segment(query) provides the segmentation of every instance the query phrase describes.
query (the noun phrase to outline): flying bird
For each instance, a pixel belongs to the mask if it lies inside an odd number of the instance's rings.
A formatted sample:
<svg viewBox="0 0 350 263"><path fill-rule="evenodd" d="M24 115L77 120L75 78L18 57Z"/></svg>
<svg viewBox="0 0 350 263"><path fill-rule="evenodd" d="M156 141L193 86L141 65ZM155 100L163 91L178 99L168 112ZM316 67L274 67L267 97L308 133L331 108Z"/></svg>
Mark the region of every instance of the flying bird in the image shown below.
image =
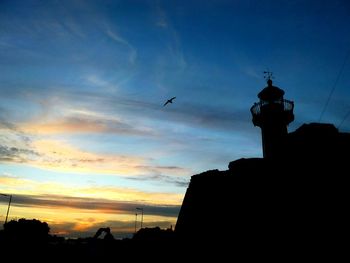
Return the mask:
<svg viewBox="0 0 350 263"><path fill-rule="evenodd" d="M172 98L167 100L164 104L163 107L167 105L169 103L173 103L173 100L177 97L172 97Z"/></svg>

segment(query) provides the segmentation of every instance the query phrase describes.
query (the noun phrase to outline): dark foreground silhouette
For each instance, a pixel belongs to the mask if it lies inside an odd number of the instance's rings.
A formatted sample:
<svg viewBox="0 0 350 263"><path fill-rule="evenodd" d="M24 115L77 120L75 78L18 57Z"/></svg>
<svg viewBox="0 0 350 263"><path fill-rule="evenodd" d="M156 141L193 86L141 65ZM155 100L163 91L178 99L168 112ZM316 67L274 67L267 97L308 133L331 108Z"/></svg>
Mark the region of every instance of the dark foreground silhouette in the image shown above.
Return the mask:
<svg viewBox="0 0 350 263"><path fill-rule="evenodd" d="M1 251L4 251L3 258L15 261L21 259L24 255L26 260L54 261L61 260L77 260L78 262L96 260L115 260L127 259L132 262L139 260L153 259L162 259L164 255L168 255L175 252L174 250L176 246L174 230L170 229L163 230L158 227L152 228L142 228L130 239L128 238L120 240L114 239L109 227L98 229L96 233L93 237L73 239L67 239L63 237L52 236L48 233L50 229L47 223L34 219L19 219L18 221L12 220L4 225L4 230L0 231L0 245Z"/></svg>

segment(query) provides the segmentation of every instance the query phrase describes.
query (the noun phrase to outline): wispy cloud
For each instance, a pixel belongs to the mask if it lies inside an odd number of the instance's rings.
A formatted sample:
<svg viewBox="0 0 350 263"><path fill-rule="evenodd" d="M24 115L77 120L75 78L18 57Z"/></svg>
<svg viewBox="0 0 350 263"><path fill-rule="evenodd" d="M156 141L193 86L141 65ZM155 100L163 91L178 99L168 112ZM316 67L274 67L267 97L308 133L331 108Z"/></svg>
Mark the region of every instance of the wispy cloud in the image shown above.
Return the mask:
<svg viewBox="0 0 350 263"><path fill-rule="evenodd" d="M106 88L112 91L114 91L118 88L117 85L118 84L110 83L110 82L103 79L97 75L95 74L91 74L86 77L87 82L91 84L100 88Z"/></svg>
<svg viewBox="0 0 350 263"><path fill-rule="evenodd" d="M24 163L29 161L27 160L33 160L31 159L36 158L40 155L38 153L32 150L14 147L9 147L0 145L0 162L7 162Z"/></svg>
<svg viewBox="0 0 350 263"><path fill-rule="evenodd" d="M95 117L93 112L88 112L80 111L80 114L85 114L93 119L69 118L61 122L49 123L34 123L20 126L21 131L18 136L16 133L19 127L12 125L2 128L3 135L0 139L0 162L5 163L19 163L43 169L64 172L69 172L93 174L104 174L129 177L132 176L147 176L157 174L165 174L171 176L185 176L191 174L190 170L181 167L173 166L163 166L158 164L151 158L147 156L141 156L122 154L116 154L86 151L78 148L71 144L65 141L57 139L42 139L43 135L66 133L72 134L86 132L91 133L112 132L129 136L132 134L141 136L154 136L151 131L134 129L116 120L102 121L93 121ZM169 183L173 183L170 179L165 181Z"/></svg>
<svg viewBox="0 0 350 263"><path fill-rule="evenodd" d="M108 95L110 96L88 92L83 92L78 95L84 97L84 101L90 104L95 103L102 111L119 112L121 111L125 114L135 118L139 117L143 119L156 120L154 119L161 121L181 123L187 126L199 128L206 128L212 130L224 130L228 131L237 130L242 130L246 131L248 126L250 131L252 127L250 113L246 108L242 109L238 108L226 109L222 107L213 106L191 102L182 102L180 96L176 103L177 107L172 107L166 108L162 107L163 101L158 101L144 100L136 98Z"/></svg>
<svg viewBox="0 0 350 263"><path fill-rule="evenodd" d="M110 186L111 185L89 186L81 186L45 181L38 181L2 174L4 175L0 175L1 189L2 192L10 192L15 196L19 195L32 196L36 198L42 197L46 200L51 196L54 200L62 198L68 199L71 197L77 198L77 201L80 198L90 200L109 200L108 202L132 203L153 206L178 206L182 201L182 194L174 193L145 191L133 188Z"/></svg>
<svg viewBox="0 0 350 263"><path fill-rule="evenodd" d="M146 163L145 159L133 156L97 154L81 150L61 141L49 140L38 140L31 143L31 150L22 149L14 152L20 152L21 162L38 168L60 171L86 173L95 173L112 174L121 176L131 174L139 174L140 170L136 167ZM4 151L3 159L8 159L12 162L16 162L18 160L12 157L12 151ZM25 153L31 153L29 155Z"/></svg>
<svg viewBox="0 0 350 263"><path fill-rule="evenodd" d="M98 154L81 150L70 145L62 141L52 140L40 140L36 139L29 141L24 141L22 137L18 136L14 137L10 132L12 130L4 130L7 134L0 139L0 162L5 163L20 163L44 169L63 171L70 171L75 172L112 174L121 176L126 175L135 175L144 172L137 167L147 165L147 160L141 157L113 154Z"/></svg>
<svg viewBox="0 0 350 263"><path fill-rule="evenodd" d="M159 174L155 175L150 175L139 177L128 177L128 179L140 181L155 181L158 183L164 183L173 184L182 188L188 186L189 182L189 178L179 177L170 176Z"/></svg>
<svg viewBox="0 0 350 263"><path fill-rule="evenodd" d="M0 162L5 162L10 161L19 162L17 163L25 162L25 159L32 159L37 157L39 155L35 151L29 147L31 141L31 137L17 129L16 125L10 122L4 121L0 119L0 132L2 136L0 136Z"/></svg>
<svg viewBox="0 0 350 263"><path fill-rule="evenodd" d="M37 133L41 131L50 133L59 132L79 131L84 132L84 128L87 131L106 132L127 134L134 135L155 135L161 137L158 133L164 126L160 126L155 129L150 125L142 125L150 121L161 121L179 123L189 127L212 130L233 131L241 131L248 132L253 130L251 123L251 117L248 108L239 108L235 107L226 109L217 106L201 104L194 102L183 101L179 96L176 107L162 108L163 101L160 97L158 101L145 98L140 98L120 95L104 94L97 92L86 91L72 92L66 92L62 91L58 96L42 93L39 98L30 98L33 100L43 101L46 106L42 111L44 115L40 115L35 119L23 124L24 129L34 131L37 124ZM95 115L84 114L85 109L92 109ZM61 112L63 108L66 112Z"/></svg>
<svg viewBox="0 0 350 263"><path fill-rule="evenodd" d="M13 175L6 173L2 173L4 174L0 174L0 184L5 188L17 186L20 186L26 184L27 180L22 179Z"/></svg>
<svg viewBox="0 0 350 263"><path fill-rule="evenodd" d="M65 17L65 19L62 23L63 27L72 34L78 37L82 38L86 38L86 34L82 28L73 17Z"/></svg>
<svg viewBox="0 0 350 263"><path fill-rule="evenodd" d="M164 9L162 7L159 1L157 1L155 5L156 21L156 26L163 28L167 28L168 26L168 21L167 16Z"/></svg>
<svg viewBox="0 0 350 263"><path fill-rule="evenodd" d="M247 75L250 77L251 77L257 80L261 80L263 73L262 75L262 71L258 71L257 68L258 67L254 67L250 65L246 65L248 66L242 66L242 71Z"/></svg>
<svg viewBox="0 0 350 263"><path fill-rule="evenodd" d="M45 195L36 195L32 196L26 195L18 195L14 196L12 205L20 207L35 207L39 208L42 207L55 209L58 208L69 208L83 210L92 210L96 212L102 213L121 214L135 214L135 208L141 205L144 209L144 213L148 215L166 216L173 217L177 217L180 207L178 204L177 206L171 205L148 205L143 203L137 202L124 202L112 200L103 199L87 198L82 198L67 196Z"/></svg>
<svg viewBox="0 0 350 263"><path fill-rule="evenodd" d="M137 51L127 40L123 38L110 28L108 26L105 32L108 37L114 41L119 44L124 45L129 49L129 62L132 66L134 64L137 58Z"/></svg>
<svg viewBox="0 0 350 263"><path fill-rule="evenodd" d="M52 120L52 121L24 123L20 125L21 130L28 133L35 134L59 134L66 133L70 134L79 133L113 133L122 135L133 136L155 136L157 132L150 128L144 127L136 127L131 124L125 122L121 120L113 119L109 119L97 117L87 116L70 116L64 118Z"/></svg>
<svg viewBox="0 0 350 263"><path fill-rule="evenodd" d="M153 174L160 174L164 173L169 174L177 174L177 175L181 174L184 175L189 173L188 169L176 166L164 166L157 165L153 166L140 166L137 168L147 170Z"/></svg>

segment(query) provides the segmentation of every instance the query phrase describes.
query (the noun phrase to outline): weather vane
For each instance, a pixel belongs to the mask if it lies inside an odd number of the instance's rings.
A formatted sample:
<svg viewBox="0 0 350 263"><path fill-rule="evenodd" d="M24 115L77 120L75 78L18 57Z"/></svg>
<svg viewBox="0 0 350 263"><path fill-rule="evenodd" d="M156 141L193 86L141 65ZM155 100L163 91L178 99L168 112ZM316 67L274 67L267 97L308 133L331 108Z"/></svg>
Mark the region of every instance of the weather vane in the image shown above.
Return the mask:
<svg viewBox="0 0 350 263"><path fill-rule="evenodd" d="M275 77L273 77L273 72L272 72L268 70L263 72L264 74L264 79L271 80Z"/></svg>

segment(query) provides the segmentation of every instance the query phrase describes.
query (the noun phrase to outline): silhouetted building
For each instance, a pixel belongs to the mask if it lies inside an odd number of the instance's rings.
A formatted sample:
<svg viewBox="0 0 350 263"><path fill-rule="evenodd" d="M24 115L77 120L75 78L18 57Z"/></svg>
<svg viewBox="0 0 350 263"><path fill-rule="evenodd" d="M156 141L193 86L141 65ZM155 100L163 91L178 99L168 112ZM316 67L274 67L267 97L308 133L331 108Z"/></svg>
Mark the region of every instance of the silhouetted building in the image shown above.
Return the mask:
<svg viewBox="0 0 350 263"><path fill-rule="evenodd" d="M133 239L134 240L138 240L150 242L155 241L163 242L166 241L170 241L174 238L173 237L174 234L172 229L161 229L158 227L149 228L145 227L147 228L142 228L134 234Z"/></svg>
<svg viewBox="0 0 350 263"><path fill-rule="evenodd" d="M225 171L213 170L192 176L178 218L175 231L180 240L192 240L215 243L221 240L239 247L259 247L265 251L288 250L288 253L317 249L326 251L332 247L341 247L341 241L338 236L347 233L349 216L347 215L349 178L348 153L350 146L350 133L341 133L331 124L312 123L303 125L292 133L287 133L287 126L293 119L293 102L283 99L284 91L272 85L272 81L268 79L268 86L259 93L260 102L253 105L251 109L254 125L261 127L263 143L264 158L240 159L229 163L229 169Z"/></svg>
<svg viewBox="0 0 350 263"><path fill-rule="evenodd" d="M294 119L293 109L294 107L294 102L283 99L284 91L272 85L272 80L268 78L267 84L269 85L258 94L260 101L254 104L250 109L253 117L253 125L261 127L262 137L263 154L264 158L272 158L278 156L281 144L287 134L287 127Z"/></svg>

